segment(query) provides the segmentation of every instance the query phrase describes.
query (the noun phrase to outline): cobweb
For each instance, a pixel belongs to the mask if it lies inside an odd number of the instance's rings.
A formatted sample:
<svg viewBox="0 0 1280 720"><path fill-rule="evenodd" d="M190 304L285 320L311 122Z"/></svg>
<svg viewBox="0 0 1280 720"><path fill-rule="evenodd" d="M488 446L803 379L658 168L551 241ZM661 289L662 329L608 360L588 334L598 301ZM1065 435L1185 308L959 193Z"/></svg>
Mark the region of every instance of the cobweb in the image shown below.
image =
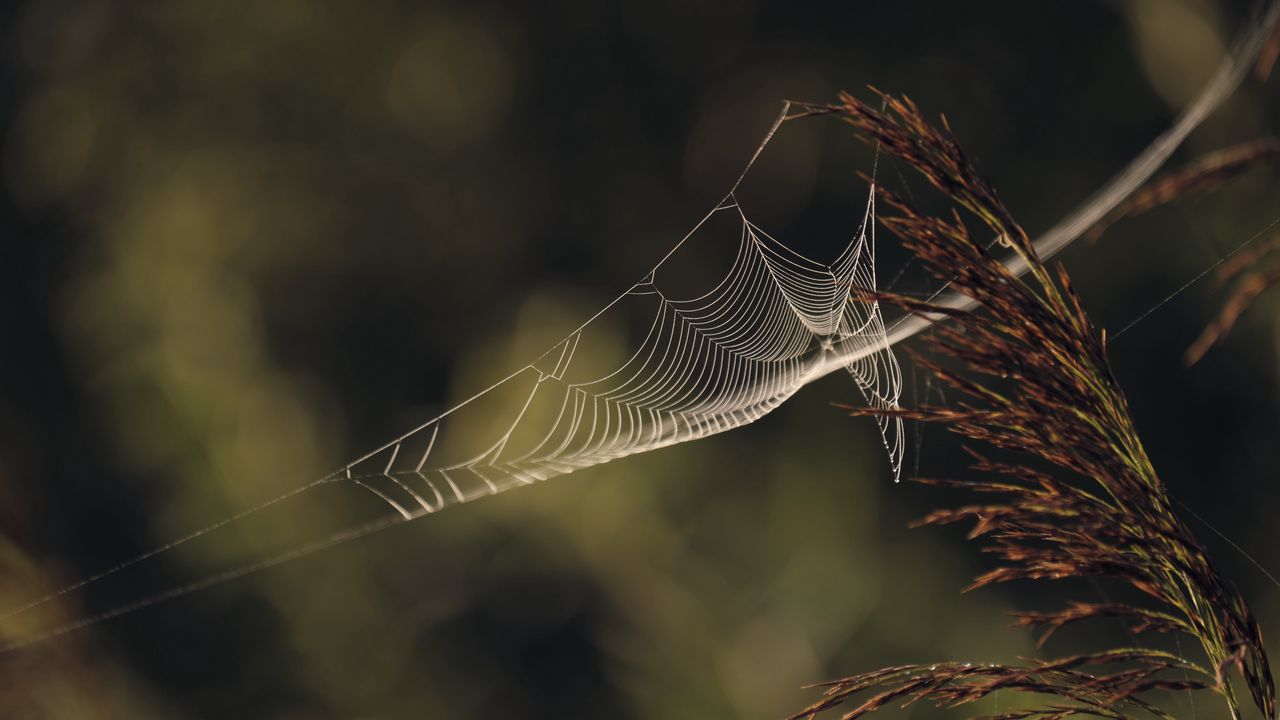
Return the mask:
<svg viewBox="0 0 1280 720"><path fill-rule="evenodd" d="M853 296L875 290L874 188L869 194L861 226L830 264L812 260L790 249L750 220L732 192L684 240L695 240L717 220L732 222L737 236L731 268L710 290L693 298L674 298L663 289L661 263L587 322L529 364L483 392L335 473L328 481L356 483L408 519L583 468L730 430L763 417L837 362L847 368L870 407L896 409L903 382L899 366L889 348L879 304ZM580 363L585 335L608 315L629 304L647 307L648 329L627 360L601 375L589 363ZM902 422L896 418L878 419L894 479L899 477L903 455ZM471 414L483 414L482 424L497 427L477 445ZM499 396L507 407L497 423L490 399Z"/></svg>

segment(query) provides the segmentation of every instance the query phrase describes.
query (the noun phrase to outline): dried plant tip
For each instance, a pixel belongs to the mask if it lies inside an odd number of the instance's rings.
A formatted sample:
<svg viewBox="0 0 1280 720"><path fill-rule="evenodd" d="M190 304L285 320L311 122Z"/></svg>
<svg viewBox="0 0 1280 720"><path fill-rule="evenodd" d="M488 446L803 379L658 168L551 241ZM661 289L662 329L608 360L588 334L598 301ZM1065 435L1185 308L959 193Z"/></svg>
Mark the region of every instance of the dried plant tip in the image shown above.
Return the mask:
<svg viewBox="0 0 1280 720"><path fill-rule="evenodd" d="M1255 74L1259 81L1265 82L1269 77L1275 63L1280 56L1280 25L1278 25L1272 31L1259 55L1255 68Z"/></svg>
<svg viewBox="0 0 1280 720"><path fill-rule="evenodd" d="M1252 245L1235 253L1220 265L1216 274L1218 283L1227 283L1252 267L1259 261L1274 253L1280 252L1280 234L1270 236L1267 240Z"/></svg>
<svg viewBox="0 0 1280 720"><path fill-rule="evenodd" d="M1192 194L1206 192L1216 188L1261 163L1280 155L1280 139L1266 137L1205 154L1184 167L1156 178L1102 218L1087 234L1090 241L1097 241L1109 227L1121 220L1139 215L1160 206Z"/></svg>
<svg viewBox="0 0 1280 720"><path fill-rule="evenodd" d="M1208 325L1202 333L1186 352L1185 361L1188 366L1195 364L1214 346L1222 340L1231 332L1244 312L1267 290L1280 283L1280 265L1267 270L1248 274L1240 282L1215 320Z"/></svg>
<svg viewBox="0 0 1280 720"><path fill-rule="evenodd" d="M1075 601L1062 610L1043 612L1022 611L1014 613L1018 626L1044 630L1036 646L1042 647L1056 631L1070 624L1098 618L1119 618L1131 621L1130 632L1135 635L1150 631L1165 633L1176 632L1192 633L1193 629L1177 616L1131 605L1104 603L1090 603Z"/></svg>
<svg viewBox="0 0 1280 720"><path fill-rule="evenodd" d="M824 698L792 716L788 720L806 719L869 694L861 703L843 715L846 720L855 720L893 703L905 707L918 702L930 702L939 708L953 708L970 704L996 694L1022 696L1045 703L1045 696L1054 699L1037 707L1016 708L984 718L1036 718L1097 717L1121 720L1136 717L1136 713L1168 719L1169 715L1141 697L1152 690L1198 690L1212 687L1212 678L1167 652L1138 649L1125 649L1073 656L1051 661L1030 661L1018 665L985 663L951 662L895 666L824 683Z"/></svg>

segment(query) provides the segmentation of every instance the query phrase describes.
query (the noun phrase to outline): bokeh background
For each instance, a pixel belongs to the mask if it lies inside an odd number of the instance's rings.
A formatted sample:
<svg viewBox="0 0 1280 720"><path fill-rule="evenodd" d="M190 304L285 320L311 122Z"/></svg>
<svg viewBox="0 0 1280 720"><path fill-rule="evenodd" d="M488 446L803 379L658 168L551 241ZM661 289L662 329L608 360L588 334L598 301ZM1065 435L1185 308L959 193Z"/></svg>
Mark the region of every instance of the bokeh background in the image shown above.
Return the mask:
<svg viewBox="0 0 1280 720"><path fill-rule="evenodd" d="M1 26L3 145L0 269L0 605L10 608L308 481L507 374L639 277L727 188L786 97L819 101L873 84L943 113L1025 226L1036 233L1064 215L1165 127L1213 70L1251 6L1200 0L840 3L807 7L695 0L553 3L299 2L49 0L13 4ZM900 661L1011 659L1036 652L1029 637L1009 627L1009 609L1054 602L1053 587L958 592L985 562L959 532L905 526L940 499L929 488L892 484L871 421L846 419L828 403L856 397L850 380L833 375L752 427L512 491L0 658L0 714L6 717L523 718L711 718L783 716L816 696L804 684ZM1225 345L1188 370L1181 354L1224 299L1208 279L1179 295L1111 345L1149 449L1173 493L1271 568L1279 569L1280 337L1276 298L1265 298ZM1097 246L1075 245L1064 256L1097 323L1118 330L1280 214L1280 176L1263 167L1219 192L1116 226ZM11 639L185 583L369 517L366 497L338 494L279 510L0 625ZM759 174L758 215L779 237L820 254L850 229L825 220L862 207L855 174L871 161L838 125L790 131ZM1280 105L1276 82L1251 81L1189 141L1180 158L1277 131ZM1280 589L1222 540L1194 526L1256 609L1273 653L1280 653ZM954 445L938 430L911 430L908 471L960 472ZM1105 625L1048 649L1123 636ZM882 235L882 278L902 259ZM691 267L724 260L694 252ZM903 715L943 716L923 706Z"/></svg>

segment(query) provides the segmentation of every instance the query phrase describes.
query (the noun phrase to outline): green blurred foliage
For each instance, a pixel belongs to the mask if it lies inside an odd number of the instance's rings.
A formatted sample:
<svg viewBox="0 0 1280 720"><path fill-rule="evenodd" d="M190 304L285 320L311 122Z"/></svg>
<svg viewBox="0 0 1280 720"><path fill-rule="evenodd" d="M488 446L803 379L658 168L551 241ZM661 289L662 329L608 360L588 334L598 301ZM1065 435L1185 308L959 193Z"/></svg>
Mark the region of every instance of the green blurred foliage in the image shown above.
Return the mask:
<svg viewBox="0 0 1280 720"><path fill-rule="evenodd" d="M948 115L962 140L1032 232L1065 214L1167 124L1213 69L1243 14L1204 0L852 3L821 7L661 0L552 4L29 0L5 24L3 392L0 396L0 603L9 608L306 482L507 374L636 279L725 191L785 97L819 101L872 83ZM831 377L752 428L581 472L471 505L0 658L0 714L16 717L779 717L814 696L803 684L899 661L1008 659L1034 652L1030 639L1007 626L1010 608L1053 601L1046 588L958 593L983 560L954 532L905 528L936 501L929 490L891 483L871 423L845 419L827 404L855 396L848 379ZM1274 297L1198 368L1183 369L1180 355L1221 301L1203 281L1113 343L1113 356L1153 455L1174 493L1273 568L1280 565L1274 522L1280 359ZM1099 246L1071 248L1066 261L1100 325L1118 329L1274 218L1278 175L1269 168L1214 195L1117 226ZM227 530L108 583L0 624L5 637L80 617L330 533L369 516L369 498L335 491ZM767 228L822 249L825 218L862 211L850 180L868 162L838 127L788 132L757 172L755 201ZM1247 86L1194 137L1182 157L1277 130L1275 81ZM1202 536L1254 604L1269 638L1280 636L1280 591L1207 529ZM913 431L907 467L954 474L963 462L944 435ZM891 276L902 256L888 247L880 274ZM726 260L693 248L690 266Z"/></svg>

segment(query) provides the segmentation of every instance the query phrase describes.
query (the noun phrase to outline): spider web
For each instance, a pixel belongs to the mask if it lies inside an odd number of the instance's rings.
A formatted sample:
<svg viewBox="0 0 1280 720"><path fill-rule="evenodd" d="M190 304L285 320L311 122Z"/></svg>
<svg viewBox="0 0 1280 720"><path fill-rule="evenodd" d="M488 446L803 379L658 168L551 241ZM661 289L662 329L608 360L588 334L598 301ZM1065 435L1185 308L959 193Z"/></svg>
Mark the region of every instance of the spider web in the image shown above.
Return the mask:
<svg viewBox="0 0 1280 720"><path fill-rule="evenodd" d="M854 300L854 292L876 290L874 241L874 193L871 189L860 229L831 263L821 263L793 251L750 220L732 191L682 242L699 239L717 219L733 223L736 233L733 264L711 289L693 298L674 298L664 290L660 272L666 259L609 305L530 364L462 404L332 474L328 482L348 481L367 489L407 519L598 464L723 432L753 422L770 412L822 373L839 354L870 407L896 409L902 386L901 370L887 343L885 325L877 302ZM579 371L584 336L603 318L626 304L649 306L648 328L634 352L615 369L600 375ZM494 421L484 401L495 395L506 395L507 417L479 448L465 415L482 412L488 425ZM895 481L900 473L903 455L902 420L882 417L879 425ZM450 437L453 424L463 427Z"/></svg>

